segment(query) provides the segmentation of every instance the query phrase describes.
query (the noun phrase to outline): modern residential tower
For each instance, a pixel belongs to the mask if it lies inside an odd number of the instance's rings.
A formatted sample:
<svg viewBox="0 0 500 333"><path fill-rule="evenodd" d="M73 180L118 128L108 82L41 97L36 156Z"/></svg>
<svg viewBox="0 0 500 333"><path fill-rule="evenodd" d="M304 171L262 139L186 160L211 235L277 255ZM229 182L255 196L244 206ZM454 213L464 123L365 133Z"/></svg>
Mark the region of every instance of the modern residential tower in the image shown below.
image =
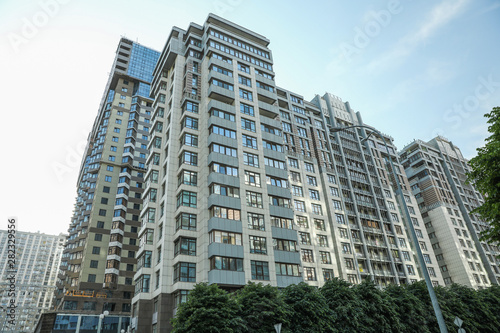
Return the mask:
<svg viewBox="0 0 500 333"><path fill-rule="evenodd" d="M500 254L498 246L490 245L479 240L479 233L490 226L475 214L471 214L471 210L483 203L483 198L473 185L466 181L466 174L470 169L466 160L462 155L459 148L443 137L437 137L427 142L417 140L408 145L401 151L400 156L410 181L411 188L417 200L442 273L446 284L457 283L476 288L483 288L500 282L500 273L498 255Z"/></svg>
<svg viewBox="0 0 500 333"><path fill-rule="evenodd" d="M145 167L151 130L150 121L153 101L149 96L153 70L160 53L122 37L119 43L110 76L84 153L77 185L77 198L62 261L57 294L57 312L46 316L49 327L53 323L53 330L71 329L76 332L103 328L104 333L128 328L132 297L134 293L133 279L136 269L136 257L138 246L137 234L141 224L139 218L142 207L142 195L144 188ZM104 313L106 318L98 318Z"/></svg>
<svg viewBox="0 0 500 333"><path fill-rule="evenodd" d="M56 288L57 277L64 247L65 235L49 235L41 233L32 233L19 231L15 232L15 243L8 243L8 232L0 229L0 275L1 279L0 286L1 309L6 309L12 299L14 299L17 307L15 322L15 326L8 324L4 311L0 312L0 332L33 332L41 313L53 309L55 305L54 292ZM15 281L15 299L11 298L9 290L10 281L4 279L12 274L9 266L9 249L8 244L14 244L16 254Z"/></svg>
<svg viewBox="0 0 500 333"><path fill-rule="evenodd" d="M241 289L248 281L261 282L280 287L303 281L318 287L332 277L341 277L354 283L370 278L380 285L410 283L420 278L405 222L414 224L434 284L444 284L419 213L390 137L386 136L391 152L389 157L380 138L372 136L365 142L371 131L349 130L330 134L330 127L363 124L361 116L338 98L328 93L307 103L301 95L275 86L272 55L266 38L215 15L209 15L203 26L192 23L186 31L176 27L172 30L154 71L151 94L154 98L143 206L139 233L138 268L135 278L131 328L135 332L158 332L170 329L170 320L195 284L202 282L215 283L228 290ZM404 222L385 158L393 158L413 220Z"/></svg>

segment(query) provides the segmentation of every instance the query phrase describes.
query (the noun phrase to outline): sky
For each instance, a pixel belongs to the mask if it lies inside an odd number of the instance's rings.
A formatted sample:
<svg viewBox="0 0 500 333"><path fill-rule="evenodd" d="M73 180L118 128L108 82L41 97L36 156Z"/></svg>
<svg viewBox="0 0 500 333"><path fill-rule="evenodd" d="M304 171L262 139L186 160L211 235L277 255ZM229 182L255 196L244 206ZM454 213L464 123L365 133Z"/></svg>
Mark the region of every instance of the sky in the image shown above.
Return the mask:
<svg viewBox="0 0 500 333"><path fill-rule="evenodd" d="M434 1L380 0L361 2L333 0L321 1L202 0L198 1L64 0L0 0L0 84L2 115L0 130L2 149L0 204L0 229L6 229L8 217L18 217L17 230L55 234L67 232L75 202L77 177L88 134L94 122L120 37L124 36L144 45L161 51L173 26L186 29L191 21L203 25L209 13L213 13L267 37L273 57L277 85L301 95L307 100L327 92L337 95L362 114L363 121L392 136L399 149L416 139L429 140L438 135L446 137L459 147L466 158L472 158L488 135L485 114L500 103L500 0L446 0Z"/></svg>

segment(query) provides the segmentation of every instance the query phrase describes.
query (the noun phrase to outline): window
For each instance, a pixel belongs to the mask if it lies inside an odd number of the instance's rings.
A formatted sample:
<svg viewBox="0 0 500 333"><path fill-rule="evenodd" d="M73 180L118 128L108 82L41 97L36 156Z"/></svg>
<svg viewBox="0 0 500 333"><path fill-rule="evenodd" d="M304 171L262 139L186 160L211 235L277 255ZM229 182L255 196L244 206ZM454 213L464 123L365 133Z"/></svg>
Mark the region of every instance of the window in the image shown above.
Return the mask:
<svg viewBox="0 0 500 333"><path fill-rule="evenodd" d="M241 218L239 210L227 208L226 207L212 206L210 210L212 218L213 217L226 219L233 220L238 220L238 222Z"/></svg>
<svg viewBox="0 0 500 333"><path fill-rule="evenodd" d="M102 241L102 234L95 234L94 239L96 241Z"/></svg>
<svg viewBox="0 0 500 333"><path fill-rule="evenodd" d="M223 231L211 231L209 235L210 239L210 243L218 243L234 245L242 245L242 235L238 233L235 233Z"/></svg>
<svg viewBox="0 0 500 333"><path fill-rule="evenodd" d="M198 130L198 119L186 116L187 117L184 117L182 121L181 128L187 128L191 129Z"/></svg>
<svg viewBox="0 0 500 333"><path fill-rule="evenodd" d="M111 182L112 180L112 176L105 176L105 181L107 182Z"/></svg>
<svg viewBox="0 0 500 333"><path fill-rule="evenodd" d="M332 280L334 277L333 269L327 269L323 268L323 276L325 281Z"/></svg>
<svg viewBox="0 0 500 333"><path fill-rule="evenodd" d="M177 196L177 208L181 206L196 208L197 204L197 195L195 192L185 191L181 191Z"/></svg>
<svg viewBox="0 0 500 333"><path fill-rule="evenodd" d="M288 188L288 181L284 179L272 177L270 176L266 176L266 183L269 185L271 185L284 188Z"/></svg>
<svg viewBox="0 0 500 333"><path fill-rule="evenodd" d="M292 192L294 196L302 197L304 196L303 193L303 189L302 187L293 185L292 188Z"/></svg>
<svg viewBox="0 0 500 333"><path fill-rule="evenodd" d="M233 73L230 71L224 68L219 67L215 65L212 65L211 69L218 72L228 76L231 77L233 76Z"/></svg>
<svg viewBox="0 0 500 333"><path fill-rule="evenodd" d="M292 171L290 173L292 180L292 181L301 183L301 178L300 173L299 173Z"/></svg>
<svg viewBox="0 0 500 333"><path fill-rule="evenodd" d="M304 279L307 281L316 281L317 279L316 275L315 268L308 267L304 267Z"/></svg>
<svg viewBox="0 0 500 333"><path fill-rule="evenodd" d="M282 170L286 170L286 167L285 162L278 160L265 157L264 159L265 165L275 168L281 169Z"/></svg>
<svg viewBox="0 0 500 333"><path fill-rule="evenodd" d="M194 186L197 186L197 172L185 170L184 170L179 174L178 179L178 186L180 186L182 184Z"/></svg>
<svg viewBox="0 0 500 333"><path fill-rule="evenodd" d="M176 256L179 254L185 255L196 256L196 239L187 238L179 237L174 243L174 256Z"/></svg>
<svg viewBox="0 0 500 333"><path fill-rule="evenodd" d="M267 262L257 261L251 261L251 275L252 279L257 280L270 280L269 275L269 271L268 264Z"/></svg>
<svg viewBox="0 0 500 333"><path fill-rule="evenodd" d="M211 125L210 132L212 133L224 136L229 138L236 139L236 132L232 130L221 127L214 125L212 127Z"/></svg>
<svg viewBox="0 0 500 333"><path fill-rule="evenodd" d="M246 191L246 195L247 205L248 206L256 208L263 208L262 199L262 195L263 194L254 192L248 191Z"/></svg>
<svg viewBox="0 0 500 333"><path fill-rule="evenodd" d="M90 268L98 268L98 261L96 260L91 260L90 263Z"/></svg>
<svg viewBox="0 0 500 333"><path fill-rule="evenodd" d="M177 282L196 282L196 264L194 263L180 262L174 265L174 283Z"/></svg>
<svg viewBox="0 0 500 333"><path fill-rule="evenodd" d="M247 216L248 218L248 225L249 229L258 230L265 230L265 226L264 215L255 213L251 213L249 212Z"/></svg>
<svg viewBox="0 0 500 333"><path fill-rule="evenodd" d="M432 263L430 256L427 254L423 254L423 256L425 263L429 264L433 264Z"/></svg>
<svg viewBox="0 0 500 333"><path fill-rule="evenodd" d="M199 108L198 104L189 101L185 103L185 105L184 110L187 111L195 113L197 113L199 112ZM192 117L191 119L193 119Z"/></svg>
<svg viewBox="0 0 500 333"><path fill-rule="evenodd" d="M320 251L319 254L320 252L321 263L324 264L332 264L331 258L331 254L328 252Z"/></svg>
<svg viewBox="0 0 500 333"><path fill-rule="evenodd" d="M327 174L328 182L334 184L336 184L336 179L334 175Z"/></svg>
<svg viewBox="0 0 500 333"><path fill-rule="evenodd" d="M338 210L342 210L342 206L340 201L336 200L332 200L334 209Z"/></svg>
<svg viewBox="0 0 500 333"><path fill-rule="evenodd" d="M318 245L322 247L328 247L328 237L324 235L319 235L317 236L318 238Z"/></svg>
<svg viewBox="0 0 500 333"><path fill-rule="evenodd" d="M350 244L346 243L341 243L342 247L342 253L345 254L350 254L352 253L351 250Z"/></svg>
<svg viewBox="0 0 500 333"><path fill-rule="evenodd" d="M198 136L193 134L187 133L185 133L181 138L181 145L185 145L194 147L198 147Z"/></svg>
<svg viewBox="0 0 500 333"><path fill-rule="evenodd" d="M176 231L180 229L189 230L196 230L197 218L195 214L183 213L182 213L176 217Z"/></svg>
<svg viewBox="0 0 500 333"><path fill-rule="evenodd" d="M261 254L267 254L266 239L265 237L251 236L249 236L250 246L250 253Z"/></svg>
<svg viewBox="0 0 500 333"><path fill-rule="evenodd" d="M225 146L220 145L215 143L214 142L211 146L211 151L230 156L235 157L237 157L237 151L236 149Z"/></svg>
<svg viewBox="0 0 500 333"><path fill-rule="evenodd" d="M415 275L415 271L413 266L411 265L406 265L408 272L409 275Z"/></svg>
<svg viewBox="0 0 500 333"><path fill-rule="evenodd" d="M252 132L256 132L256 126L254 121L243 118L241 118L241 125L242 129L247 130Z"/></svg>
<svg viewBox="0 0 500 333"><path fill-rule="evenodd" d="M242 144L245 148L246 147L254 149L257 149L257 139L254 137L243 134L242 137Z"/></svg>
<svg viewBox="0 0 500 333"><path fill-rule="evenodd" d="M314 169L314 165L310 163L305 162L304 164L305 166L306 171L311 172L315 172Z"/></svg>
<svg viewBox="0 0 500 333"><path fill-rule="evenodd" d="M314 260L313 251L309 249L302 249L301 252L301 258L303 262L314 262Z"/></svg>
<svg viewBox="0 0 500 333"><path fill-rule="evenodd" d="M250 101L253 101L253 97L252 92L243 89L239 89L239 94L240 98Z"/></svg>
<svg viewBox="0 0 500 333"><path fill-rule="evenodd" d="M215 109L212 109L211 111L211 115L215 117L217 117L228 120L233 122L235 121L235 117L233 114L219 110Z"/></svg>
<svg viewBox="0 0 500 333"><path fill-rule="evenodd" d="M319 192L316 190L314 190L310 189L309 191L309 195L312 200L320 200Z"/></svg>
<svg viewBox="0 0 500 333"><path fill-rule="evenodd" d="M245 85L249 87L251 87L252 86L251 81L251 79L240 75L238 77L238 82L243 85Z"/></svg>
<svg viewBox="0 0 500 333"><path fill-rule="evenodd" d="M213 163L211 167L212 171L214 172L237 177L238 175L238 169L233 167L232 167L217 163Z"/></svg>
<svg viewBox="0 0 500 333"><path fill-rule="evenodd" d="M298 161L298 160L293 158L289 158L289 164L290 166L295 168L299 168Z"/></svg>
<svg viewBox="0 0 500 333"><path fill-rule="evenodd" d="M94 254L99 255L100 253L100 247L98 247L94 246L92 249L92 254Z"/></svg>
<svg viewBox="0 0 500 333"><path fill-rule="evenodd" d="M296 243L295 241L280 239L273 239L273 248L276 250L287 251L292 252L296 252Z"/></svg>
<svg viewBox="0 0 500 333"><path fill-rule="evenodd" d="M260 179L260 174L248 171L245 170L245 184L248 185L252 186L259 187L261 186Z"/></svg>
<svg viewBox="0 0 500 333"><path fill-rule="evenodd" d="M304 201L294 200L294 206L296 211L301 212L306 212L305 208L305 204Z"/></svg>
<svg viewBox="0 0 500 333"><path fill-rule="evenodd" d="M259 167L258 155L253 154L245 152L243 154L243 160L245 165L256 167Z"/></svg>
<svg viewBox="0 0 500 333"><path fill-rule="evenodd" d="M283 218L279 217L271 216L271 225L278 228L287 229L293 229L293 223L291 219Z"/></svg>
<svg viewBox="0 0 500 333"><path fill-rule="evenodd" d="M303 232L299 232L299 237L301 246L302 245L311 245L311 238L309 233Z"/></svg>
<svg viewBox="0 0 500 333"><path fill-rule="evenodd" d="M345 220L344 215L340 214L335 214L336 219L337 223L342 224L346 224Z"/></svg>
<svg viewBox="0 0 500 333"><path fill-rule="evenodd" d="M296 276L300 276L299 267L299 265L293 264L279 263L275 263L276 269L276 273L277 275Z"/></svg>
<svg viewBox="0 0 500 333"><path fill-rule="evenodd" d="M238 271L243 271L243 259L232 258L228 257L215 256L211 258L210 259L210 269L213 270L217 270Z"/></svg>
<svg viewBox="0 0 500 333"><path fill-rule="evenodd" d="M198 157L197 153L192 152L188 151L183 151L180 157L179 158L179 166L181 166L183 164L191 165L193 166L197 166L198 158Z"/></svg>
<svg viewBox="0 0 500 333"><path fill-rule="evenodd" d="M330 187L330 193L334 196L340 197L338 189L334 187Z"/></svg>
<svg viewBox="0 0 500 333"><path fill-rule="evenodd" d="M325 231L326 229L326 228L324 220L318 219L314 219L314 223L316 230L318 230Z"/></svg>
<svg viewBox="0 0 500 333"><path fill-rule="evenodd" d="M312 186L317 186L317 181L315 177L311 176L307 176L307 183Z"/></svg>
<svg viewBox="0 0 500 333"><path fill-rule="evenodd" d="M304 228L308 228L308 221L306 216L304 216L296 215L296 222L297 226Z"/></svg>
<svg viewBox="0 0 500 333"><path fill-rule="evenodd" d="M323 215L322 210L322 206L317 204L311 204L313 214L319 215Z"/></svg>
<svg viewBox="0 0 500 333"><path fill-rule="evenodd" d="M248 115L253 116L254 116L254 107L243 103L240 103L240 112L241 112Z"/></svg>
<svg viewBox="0 0 500 333"><path fill-rule="evenodd" d="M232 197L239 198L239 188L237 188L229 186L217 184L212 184L210 187L210 194L217 194L219 195Z"/></svg>
<svg viewBox="0 0 500 333"><path fill-rule="evenodd" d="M340 237L344 239L349 239L349 235L347 229L343 228L339 228L338 230L339 230Z"/></svg>
<svg viewBox="0 0 500 333"><path fill-rule="evenodd" d="M250 73L250 69L249 67L238 62L238 70L240 70L241 71L249 74Z"/></svg>

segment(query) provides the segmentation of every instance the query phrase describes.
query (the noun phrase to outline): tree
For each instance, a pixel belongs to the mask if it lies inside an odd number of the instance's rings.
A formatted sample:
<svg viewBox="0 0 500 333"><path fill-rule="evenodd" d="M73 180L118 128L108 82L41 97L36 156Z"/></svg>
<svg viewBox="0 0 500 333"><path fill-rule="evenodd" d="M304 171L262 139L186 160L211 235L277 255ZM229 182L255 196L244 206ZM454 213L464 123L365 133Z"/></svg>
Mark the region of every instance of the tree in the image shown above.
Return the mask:
<svg viewBox="0 0 500 333"><path fill-rule="evenodd" d="M288 305L291 312L289 319L289 328L291 333L326 333L339 332L334 327L332 317L332 312L328 306L324 297L318 290L318 289L303 282L299 284L287 286L283 291L284 301Z"/></svg>
<svg viewBox="0 0 500 333"><path fill-rule="evenodd" d="M492 134L486 140L485 146L477 149L477 155L468 162L472 170L468 175L468 181L475 184L476 189L484 196L485 202L480 206L473 210L473 213L477 213L485 220L490 223L490 228L481 233L482 240L492 243L500 242L500 107L494 107L490 113L484 115L490 119L486 123L489 123L488 131Z"/></svg>
<svg viewBox="0 0 500 333"><path fill-rule="evenodd" d="M334 278L334 279L327 281L320 290L321 294L325 297L328 306L332 311L332 317L335 327L341 332L352 333L356 333L361 330L360 326L361 318L364 314L360 312L361 305L351 284L345 280Z"/></svg>
<svg viewBox="0 0 500 333"><path fill-rule="evenodd" d="M243 331L243 321L238 315L240 310L237 302L226 291L222 290L215 284L209 285L205 283L201 283L196 285L189 295L187 302L179 306L176 316L172 321L174 333L189 333L193 332L202 333L234 333Z"/></svg>
<svg viewBox="0 0 500 333"><path fill-rule="evenodd" d="M286 331L288 319L288 310L283 298L278 289L269 285L257 284L249 282L244 288L237 292L236 299L240 306L241 310L240 315L248 332L263 333L274 332L274 325L278 323L283 323L282 332Z"/></svg>

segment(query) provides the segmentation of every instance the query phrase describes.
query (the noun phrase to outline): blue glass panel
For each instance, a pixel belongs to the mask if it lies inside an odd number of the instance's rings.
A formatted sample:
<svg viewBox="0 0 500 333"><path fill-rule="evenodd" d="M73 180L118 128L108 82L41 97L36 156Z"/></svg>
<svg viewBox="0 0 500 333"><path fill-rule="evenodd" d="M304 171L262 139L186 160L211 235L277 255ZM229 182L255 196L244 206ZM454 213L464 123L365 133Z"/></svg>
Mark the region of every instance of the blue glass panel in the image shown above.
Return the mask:
<svg viewBox="0 0 500 333"><path fill-rule="evenodd" d="M134 43L132 47L130 60L127 74L138 79L148 82L152 82L152 74L157 61L160 55L160 52L155 51L140 45Z"/></svg>
<svg viewBox="0 0 500 333"><path fill-rule="evenodd" d="M77 324L78 320L78 316L58 315L57 314L54 324L53 328L53 332L64 333L71 333L76 332Z"/></svg>

